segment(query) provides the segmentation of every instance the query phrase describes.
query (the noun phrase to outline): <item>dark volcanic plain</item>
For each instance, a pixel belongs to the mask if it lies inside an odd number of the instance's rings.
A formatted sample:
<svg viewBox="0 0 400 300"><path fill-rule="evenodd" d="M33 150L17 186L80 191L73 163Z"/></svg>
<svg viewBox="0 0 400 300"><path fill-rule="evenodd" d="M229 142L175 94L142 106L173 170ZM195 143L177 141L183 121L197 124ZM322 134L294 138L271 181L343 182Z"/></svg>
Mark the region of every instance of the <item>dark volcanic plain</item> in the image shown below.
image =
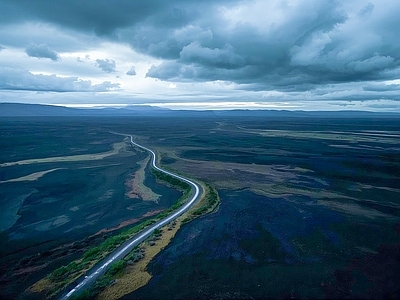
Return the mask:
<svg viewBox="0 0 400 300"><path fill-rule="evenodd" d="M146 155L130 148L121 137L110 133L114 131L134 135L137 142L162 154L161 164L186 176L208 182L218 190L221 200L219 209L182 227L169 246L154 259L149 268L153 278L147 285L126 298L272 298L299 297L324 298L400 298L400 125L398 118L360 118L235 116L200 114L176 117L60 118L56 122L46 118L9 118L0 121L1 145L0 164L21 160L108 152L121 143L118 153L100 159L4 166L0 167L1 245L1 293L6 297L16 297L31 284L53 269L78 257L86 249L119 229L98 233L102 228L119 228L124 221L132 221L128 226L147 215L170 206L181 194L156 183L148 169L144 184L161 197L158 203L129 198L126 183L139 168ZM53 169L36 180L8 182L12 179Z"/></svg>
<svg viewBox="0 0 400 300"><path fill-rule="evenodd" d="M123 137L110 133L109 121L105 119L89 119L68 117L54 120L46 118L8 119L1 121L0 198L1 245L0 250L1 285L0 298L16 298L29 286L53 270L78 258L90 247L97 245L111 235L133 226L171 206L181 196L180 192L157 183L155 177L147 169L148 155L143 151L135 151ZM135 176L142 164L146 174L143 182ZM134 132L134 127L124 127L129 132ZM9 162L20 162L15 164Z"/></svg>

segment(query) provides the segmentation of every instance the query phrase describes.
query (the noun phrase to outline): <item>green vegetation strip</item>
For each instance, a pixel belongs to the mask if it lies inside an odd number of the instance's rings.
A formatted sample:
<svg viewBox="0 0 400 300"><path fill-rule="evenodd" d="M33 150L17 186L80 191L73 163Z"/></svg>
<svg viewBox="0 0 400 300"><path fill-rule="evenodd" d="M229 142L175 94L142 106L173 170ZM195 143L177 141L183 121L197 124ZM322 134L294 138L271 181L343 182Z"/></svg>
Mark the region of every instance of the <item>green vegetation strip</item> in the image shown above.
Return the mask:
<svg viewBox="0 0 400 300"><path fill-rule="evenodd" d="M217 192L210 184L206 183L204 184L206 186L204 199L203 199L198 203L200 204L196 206L191 210L189 212L189 216L182 220L183 225L184 224L189 222L193 219L208 213L214 210L218 205L220 200Z"/></svg>
<svg viewBox="0 0 400 300"><path fill-rule="evenodd" d="M69 299L78 300L86 300L93 299L97 295L105 288L113 283L116 278L120 277L123 273L127 264L127 260L121 260L113 263L110 267L108 271L102 276L88 289L84 291L78 295L74 295Z"/></svg>
<svg viewBox="0 0 400 300"><path fill-rule="evenodd" d="M158 180L166 183L171 186L180 190L183 192L183 195L179 198L177 202L169 208L155 217L156 221L162 219L167 216L172 212L176 210L183 205L186 200L189 196L191 192L191 186L187 183L176 178L172 176L157 170L152 169L152 172Z"/></svg>
<svg viewBox="0 0 400 300"><path fill-rule="evenodd" d="M94 299L107 287L115 283L117 279L122 277L126 272L126 267L130 264L136 263L144 257L144 251L140 245L136 247L122 260L113 264L111 268L90 287L80 294L70 299L79 300ZM196 206L187 212L188 216L184 219L183 219L181 224L186 224L194 219L211 212L218 206L220 200L217 191L209 184L205 183L205 195ZM151 245L153 245L155 241L161 238L163 230L157 228L150 237L146 241Z"/></svg>
<svg viewBox="0 0 400 300"><path fill-rule="evenodd" d="M78 278L97 263L121 245L126 241L145 228L153 224L167 216L172 212L182 206L191 193L191 185L172 176L156 170L152 170L152 172L158 180L163 182L183 192L183 194L173 206L151 219L145 221L138 225L126 230L119 234L109 238L99 245L88 249L83 255L81 259L72 262L55 270L46 277L51 283L51 288L47 294L51 297L57 295L61 290Z"/></svg>

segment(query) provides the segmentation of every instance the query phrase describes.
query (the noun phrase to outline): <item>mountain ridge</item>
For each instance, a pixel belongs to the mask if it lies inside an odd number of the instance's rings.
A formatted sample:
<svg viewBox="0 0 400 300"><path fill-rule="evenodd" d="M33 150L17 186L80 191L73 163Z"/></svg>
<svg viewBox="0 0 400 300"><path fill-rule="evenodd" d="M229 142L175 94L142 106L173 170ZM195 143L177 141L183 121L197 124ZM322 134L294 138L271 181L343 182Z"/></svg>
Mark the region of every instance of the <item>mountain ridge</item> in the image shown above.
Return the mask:
<svg viewBox="0 0 400 300"><path fill-rule="evenodd" d="M245 109L223 110L174 110L147 105L131 105L120 108L111 107L101 108L74 108L43 104L10 103L4 102L0 104L0 117L62 117L60 116L70 117L77 116L88 117L105 116L103 117L122 116L186 116L190 115L201 116L209 115L222 116L239 116L268 117L334 117L347 118L356 117L360 118L365 117L393 117L400 118L400 113L390 112L348 111L307 111L297 110L293 111L285 110L255 110Z"/></svg>

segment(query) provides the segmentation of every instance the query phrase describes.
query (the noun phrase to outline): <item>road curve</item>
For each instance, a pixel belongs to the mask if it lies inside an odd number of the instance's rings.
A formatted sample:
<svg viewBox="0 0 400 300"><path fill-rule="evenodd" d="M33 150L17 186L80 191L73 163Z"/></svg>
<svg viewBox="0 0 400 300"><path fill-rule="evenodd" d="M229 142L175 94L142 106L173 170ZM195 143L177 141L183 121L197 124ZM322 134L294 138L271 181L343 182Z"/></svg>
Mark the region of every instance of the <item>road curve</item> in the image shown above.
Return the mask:
<svg viewBox="0 0 400 300"><path fill-rule="evenodd" d="M110 254L103 260L89 271L85 277L77 281L72 289L61 297L62 300L68 299L73 295L81 292L95 282L95 280L105 273L112 263L121 259L127 255L131 250L142 242L152 234L157 229L161 228L181 215L185 212L201 197L203 190L198 184L189 179L165 170L156 165L156 153L150 149L138 144L133 141L133 135L122 134L113 132L112 133L124 136L130 137L130 143L135 146L147 151L152 155L152 167L157 170L186 182L194 189L194 193L192 192L191 198L181 207L170 215L160 220L146 228L119 247Z"/></svg>

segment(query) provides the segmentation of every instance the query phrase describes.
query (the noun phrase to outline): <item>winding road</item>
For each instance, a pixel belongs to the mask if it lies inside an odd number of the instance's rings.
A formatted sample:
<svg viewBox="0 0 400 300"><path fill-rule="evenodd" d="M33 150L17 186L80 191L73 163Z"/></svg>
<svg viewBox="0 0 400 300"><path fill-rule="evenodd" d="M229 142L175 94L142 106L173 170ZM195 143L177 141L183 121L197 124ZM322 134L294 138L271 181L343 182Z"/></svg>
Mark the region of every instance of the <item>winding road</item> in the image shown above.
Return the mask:
<svg viewBox="0 0 400 300"><path fill-rule="evenodd" d="M122 134L114 132L112 133L124 136L130 137L130 143L135 146L147 151L152 155L152 167L157 170L164 173L179 179L189 184L193 188L190 200L188 201L181 207L170 215L160 220L146 228L119 247L91 269L84 278L79 279L73 284L76 285L60 298L63 300L67 299L73 295L81 293L93 283L102 275L107 271L111 264L123 258L135 247L141 243L147 238L156 230L164 226L174 220L185 212L189 210L194 203L199 199L203 193L202 187L189 179L165 170L156 165L156 161L157 161L155 152L150 149L138 144L133 141L133 135Z"/></svg>

